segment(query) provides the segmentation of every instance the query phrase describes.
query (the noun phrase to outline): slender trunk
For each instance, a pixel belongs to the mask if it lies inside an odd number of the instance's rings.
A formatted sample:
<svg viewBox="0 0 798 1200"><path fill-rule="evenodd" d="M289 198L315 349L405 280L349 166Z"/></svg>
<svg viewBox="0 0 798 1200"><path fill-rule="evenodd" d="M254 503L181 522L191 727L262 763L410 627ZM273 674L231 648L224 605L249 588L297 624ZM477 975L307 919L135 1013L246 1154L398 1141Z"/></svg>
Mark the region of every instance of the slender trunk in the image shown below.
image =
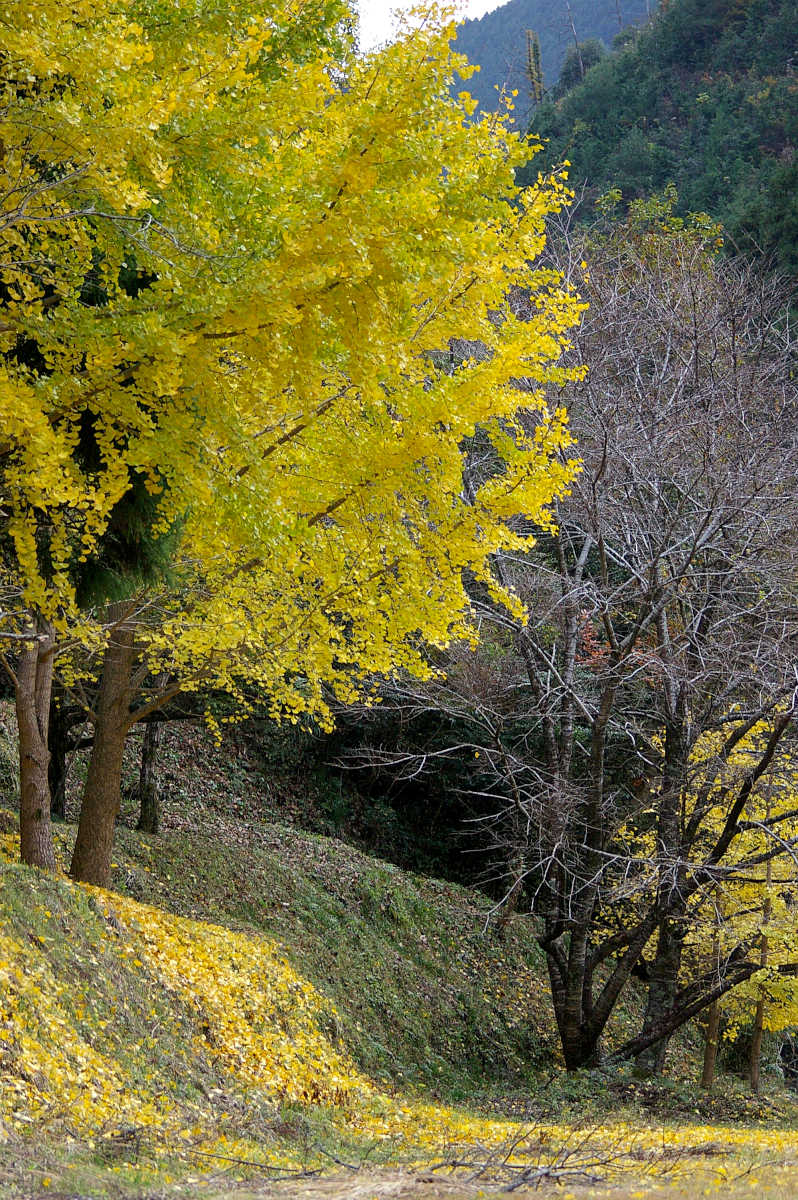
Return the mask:
<svg viewBox="0 0 798 1200"><path fill-rule="evenodd" d="M574 23L572 11L570 5L569 0L566 0L566 7L570 26L576 50L580 73L580 78L584 81L585 73L585 68L581 50L581 46L577 35L577 31Z"/></svg>
<svg viewBox="0 0 798 1200"><path fill-rule="evenodd" d="M749 1081L751 1090L754 1095L759 1095L760 1089L761 1049L763 1036L765 1003L764 999L761 995L756 1006L750 1055L749 1074Z"/></svg>
<svg viewBox="0 0 798 1200"><path fill-rule="evenodd" d="M54 633L50 623L38 622L38 629L31 629L32 641L20 652L15 681L16 711L19 735L20 793L20 853L22 863L50 870L55 870L55 858L50 820L50 811L48 730L54 659Z"/></svg>
<svg viewBox="0 0 798 1200"><path fill-rule="evenodd" d="M111 632L103 663L103 669L97 698L94 737L70 873L74 879L104 887L108 886L115 824L120 805L123 753L130 720L131 676L135 658L134 628L124 622L124 614L120 613L115 627Z"/></svg>
<svg viewBox="0 0 798 1200"><path fill-rule="evenodd" d="M50 706L48 746L50 754L48 769L48 775L50 794L50 809L52 817L61 820L66 819L66 786L68 771L68 754L71 748L70 731L72 727L64 707L54 697Z"/></svg>
<svg viewBox="0 0 798 1200"><path fill-rule="evenodd" d="M751 1046L749 1080L751 1090L755 1095L759 1095L760 1085L761 1051L764 1025L765 1003L764 994L761 990L755 1011L753 1037ZM763 908L763 925L767 926L771 913L771 905L770 890L772 886L772 861L768 860L766 871L766 885L767 891ZM760 956L760 964L763 968L767 966L768 960L768 936L763 932ZM769 800L766 812L766 820L770 821L771 811Z"/></svg>
<svg viewBox="0 0 798 1200"><path fill-rule="evenodd" d="M710 1089L714 1083L718 1045L720 1022L720 1005L719 998L715 998L708 1009L702 1072L700 1086L706 1089ZM721 973L720 950L720 924L722 920L722 911L719 905L716 909L716 923L712 943L711 958L712 970L715 976L719 981Z"/></svg>
<svg viewBox="0 0 798 1200"><path fill-rule="evenodd" d="M140 809L137 830L156 835L160 829L161 809L156 767L158 749L164 724L159 721L149 721L145 726L142 747L138 793Z"/></svg>
<svg viewBox="0 0 798 1200"><path fill-rule="evenodd" d="M714 1000L709 1008L704 1052L703 1069L700 1084L702 1088L708 1089L712 1087L714 1081L718 1047L720 1022L720 1001Z"/></svg>

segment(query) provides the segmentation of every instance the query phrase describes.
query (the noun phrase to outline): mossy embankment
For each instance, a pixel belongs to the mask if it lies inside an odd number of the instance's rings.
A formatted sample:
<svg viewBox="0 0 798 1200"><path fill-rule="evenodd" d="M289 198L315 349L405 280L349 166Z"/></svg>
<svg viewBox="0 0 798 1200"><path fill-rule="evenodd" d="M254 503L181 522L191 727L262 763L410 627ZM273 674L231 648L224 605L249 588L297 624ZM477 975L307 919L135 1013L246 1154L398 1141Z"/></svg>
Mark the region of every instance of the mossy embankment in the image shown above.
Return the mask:
<svg viewBox="0 0 798 1200"><path fill-rule="evenodd" d="M532 931L521 919L500 939L491 925L489 900L454 884L411 876L354 848L284 826L239 822L203 833L178 829L154 839L120 828L112 891L92 889L15 864L16 836L6 815L0 870L0 1195L218 1195L336 1167L487 1162L486 1182L563 1167L566 1182L591 1160L608 1183L630 1177L654 1187L689 1154L711 1173L719 1144L736 1164L748 1142L747 1131L705 1125L697 1112L690 1127L663 1129L660 1117L648 1122L630 1092L612 1114L604 1079L557 1080L547 1103L540 1084L557 1073L544 974ZM773 1130L758 1149L792 1162L798 1153L796 1138ZM62 825L55 833L64 862L74 830Z"/></svg>
<svg viewBox="0 0 798 1200"><path fill-rule="evenodd" d="M458 906L465 917L467 894L442 895L436 911L424 908L423 888L354 852L349 862L364 878L341 882L349 901L336 894L326 873L342 856L324 842L285 831L278 845L229 848L215 840L168 836L155 843L131 833L121 834L116 865L118 892L92 889L16 865L16 835L2 834L4 863L0 868L0 1105L0 1164L45 1150L39 1187L66 1164L73 1176L93 1163L102 1178L132 1185L137 1172L165 1183L216 1164L265 1171L272 1177L319 1168L343 1156L377 1163L426 1154L460 1137L506 1137L508 1122L472 1118L426 1102L405 1076L416 1037L418 1082L426 1070L449 1085L478 1077L478 1027L451 980L432 988L436 954L427 948L437 922L443 937L442 911L452 923ZM451 948L467 998L478 990L478 934ZM504 970L517 950L504 949L494 964ZM63 853L73 832L63 827L56 835ZM507 1057L511 1034L492 1053ZM58 1146L64 1157L54 1165L51 1157Z"/></svg>
<svg viewBox="0 0 798 1200"><path fill-rule="evenodd" d="M407 875L392 864L371 858L348 845L283 826L231 822L227 842L217 822L210 835L177 831L154 839L119 828L111 887L120 894L155 909L228 929L254 944L263 940L278 947L281 956L335 1008L334 1034L364 1074L386 1087L461 1099L492 1088L520 1089L541 1069L556 1062L556 1039L549 1011L544 965L531 928L521 920L499 937L490 918L490 902L478 893L446 882ZM85 891L8 865L5 870L3 913L22 939L41 936L54 954L82 938L119 950L112 936L86 932L86 922L96 922ZM61 825L55 834L65 862L73 830ZM59 926L49 928L44 912L53 910L52 887L58 892ZM94 973L98 992L107 973L107 963ZM9 861L15 854L13 833L5 836ZM65 987L75 964L64 962Z"/></svg>

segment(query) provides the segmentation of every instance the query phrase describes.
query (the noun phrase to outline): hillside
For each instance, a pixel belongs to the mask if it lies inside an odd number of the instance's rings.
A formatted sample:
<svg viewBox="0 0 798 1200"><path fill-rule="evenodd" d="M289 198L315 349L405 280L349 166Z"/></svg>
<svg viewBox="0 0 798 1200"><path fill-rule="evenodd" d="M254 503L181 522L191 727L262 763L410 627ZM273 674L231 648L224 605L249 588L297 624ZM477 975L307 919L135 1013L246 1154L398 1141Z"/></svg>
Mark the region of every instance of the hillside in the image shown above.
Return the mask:
<svg viewBox="0 0 798 1200"><path fill-rule="evenodd" d="M351 1010L341 1012L291 964L292 951L249 926L236 931L216 923L193 921L110 892L83 888L15 866L0 866L0 979L2 983L0 1118L0 1188L4 1196L44 1192L56 1181L69 1189L95 1192L104 1176L114 1195L125 1185L137 1196L144 1177L164 1187L189 1172L188 1185L200 1183L197 1173L216 1167L206 1185L244 1165L272 1178L314 1173L341 1157L394 1162L458 1137L504 1138L508 1127L490 1119L476 1120L411 1100L396 1101L360 1068L345 1044L355 1027ZM383 968L366 984L352 961L337 972L397 1019L408 1009L380 991ZM12 1160L28 1174L27 1187L16 1191L21 1175L7 1171ZM456 1005L451 1003L445 1030L457 1037Z"/></svg>
<svg viewBox="0 0 798 1200"><path fill-rule="evenodd" d="M545 85L549 88L557 81L569 46L573 44L572 33L564 0L512 0L480 18L466 21L458 31L456 49L480 67L480 72L469 80L467 87L478 100L480 109L495 110L497 102L497 87L509 92L517 88L517 122L523 125L529 113L529 85L525 68L527 48L526 33L530 29L539 35L541 50L541 62ZM619 30L618 12L620 8L622 27L646 21L648 10L654 10L656 0L590 0L572 0L571 9L579 41L598 38L608 47Z"/></svg>
<svg viewBox="0 0 798 1200"><path fill-rule="evenodd" d="M590 1121L589 1158L600 1150L602 1180L639 1172L645 1138L648 1183L703 1158L705 1143L721 1140L733 1157L749 1142L771 1158L798 1155L788 1135L727 1128L723 1122L789 1121L789 1104L746 1100L738 1084L698 1099L690 1082L697 1049L690 1034L674 1045L673 1079L641 1085L627 1069L568 1077L562 1071L545 970L530 921L517 919L500 938L489 920L490 901L478 891L404 871L337 839L316 835L277 820L279 812L307 822L309 812L276 775L267 787L231 732L221 750L205 730L179 723L169 729L163 749L164 825L157 838L134 831L135 809L126 803L118 826L111 892L89 888L19 866L15 816L0 811L0 1064L0 1195L129 1196L235 1194L238 1177L262 1182L368 1162L370 1169L436 1162L455 1144L474 1155L530 1130L526 1161L545 1165L572 1156L577 1177L587 1144L572 1145L571 1125ZM369 1196L397 1196L399 1177L368 1176ZM473 1190L436 1192L404 1175L409 1195L473 1196ZM75 825L57 826L58 858L67 863ZM624 1030L640 1021L635 998L616 1015ZM661 1122L665 1115L679 1120L664 1158ZM631 1157L605 1151L635 1129Z"/></svg>
<svg viewBox="0 0 798 1200"><path fill-rule="evenodd" d="M121 828L112 882L119 891L96 890L19 866L13 816L3 812L0 839L0 1192L4 1197L109 1195L116 1197L265 1195L257 1188L281 1179L311 1179L322 1170L375 1171L362 1179L369 1196L474 1196L474 1188L431 1190L428 1164L460 1157L478 1164L487 1182L514 1183L521 1169L578 1182L587 1165L602 1167L596 1181L656 1185L664 1178L685 1179L682 1161L716 1179L720 1144L731 1165L750 1152L788 1163L798 1154L796 1138L778 1131L786 1112L723 1091L700 1102L678 1086L641 1086L627 1073L560 1079L540 959L522 922L502 942L485 932L487 901L463 888L408 875L337 842L278 826L227 820L190 802L169 833L155 840ZM776 1124L769 1133L722 1125L753 1118ZM659 1113L681 1114L682 1125L663 1131ZM64 825L57 839L65 856L74 830ZM325 1195L350 1196L347 1184L329 1185ZM402 1166L402 1177L380 1175L380 1165Z"/></svg>
<svg viewBox="0 0 798 1200"><path fill-rule="evenodd" d="M795 58L798 45L798 7L790 0L674 0L633 43L590 69L584 81L555 105L545 103L534 116L533 131L550 142L545 152L548 163L570 159L572 182L578 187L585 181L592 197L618 187L626 200L676 184L681 212L705 211L722 222L741 249L765 251L785 271L798 269L798 77Z"/></svg>

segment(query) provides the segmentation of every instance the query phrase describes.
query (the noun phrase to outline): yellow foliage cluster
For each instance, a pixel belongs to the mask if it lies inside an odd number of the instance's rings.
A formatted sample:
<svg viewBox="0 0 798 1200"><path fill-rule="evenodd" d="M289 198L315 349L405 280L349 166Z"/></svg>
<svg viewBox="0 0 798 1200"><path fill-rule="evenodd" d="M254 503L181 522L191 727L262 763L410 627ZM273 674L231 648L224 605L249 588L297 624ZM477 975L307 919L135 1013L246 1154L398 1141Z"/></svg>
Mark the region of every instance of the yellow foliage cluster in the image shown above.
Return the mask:
<svg viewBox="0 0 798 1200"><path fill-rule="evenodd" d="M10 581L25 605L62 625L76 619L74 580L81 563L97 558L113 509L136 477L158 502L155 532L180 529L182 585L141 630L155 665L183 678L192 673L240 695L241 677L256 678L283 714L326 710L325 687L349 698L371 672L425 668L418 638L437 644L464 632L468 609L463 571L488 580L491 552L518 543L506 520L520 513L545 524L548 504L575 475L564 414L532 391L523 401L537 415L533 430L517 421L517 377L542 385L571 375L556 363L581 307L554 273L531 268L544 243L546 217L568 201L564 177L553 177L522 193L514 186L514 171L533 151L499 119L472 123L447 88L454 73L469 68L449 50L450 26L413 34L376 56L356 57L345 32L348 9L336 0L217 3L81 0L69 6L11 0L0 24L5 69L0 84L0 143L14 188L0 195L0 260L6 293L0 325L0 351L35 345L40 365L0 356L0 413L3 517L17 559ZM464 445L482 427L496 468L480 481L473 504L463 500ZM485 351L447 371L432 362L453 338L468 338ZM531 290L533 319L519 321L506 299L514 284Z"/></svg>

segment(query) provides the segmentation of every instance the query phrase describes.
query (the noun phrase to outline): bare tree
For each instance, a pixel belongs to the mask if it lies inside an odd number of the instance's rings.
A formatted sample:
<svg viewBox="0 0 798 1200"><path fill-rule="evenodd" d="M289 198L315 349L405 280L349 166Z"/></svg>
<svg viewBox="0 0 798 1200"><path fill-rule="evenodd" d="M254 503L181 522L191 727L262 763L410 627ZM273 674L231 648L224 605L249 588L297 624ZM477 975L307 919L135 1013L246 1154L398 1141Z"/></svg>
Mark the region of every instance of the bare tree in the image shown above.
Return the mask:
<svg viewBox="0 0 798 1200"><path fill-rule="evenodd" d="M585 69L582 56L581 45L577 33L569 0L565 0L565 4L568 20L572 35L580 71L580 78L584 80L585 74Z"/></svg>
<svg viewBox="0 0 798 1200"><path fill-rule="evenodd" d="M591 260L582 288L591 304L572 353L591 367L584 381L563 394L585 468L559 509L556 531L539 536L535 548L494 562L496 577L524 597L530 618L524 623L497 606L484 588L474 588L474 609L484 640L476 656L464 648L447 663L447 678L403 695L405 705L438 706L469 732L455 745L436 747L434 755L467 755L473 760L473 795L484 807L476 825L505 877L504 901L537 915L566 1067L575 1069L598 1061L607 1024L634 972L649 979L643 1028L611 1051L658 1070L671 1032L760 967L754 947L741 943L713 970L684 977L683 942L698 905L730 874L754 865L734 855L759 779L774 767L794 728L796 677L795 541L798 525L795 348L780 284L742 263L721 262L711 250L712 234L639 215L614 235L562 241L558 262L569 273ZM758 862L790 849L778 829L794 814L787 796L775 796L768 828L774 836ZM744 771L728 783L721 767L754 729L764 732ZM430 756L369 753L409 773L430 766ZM719 771L697 767L693 751L711 733ZM475 447L472 470L493 469Z"/></svg>

